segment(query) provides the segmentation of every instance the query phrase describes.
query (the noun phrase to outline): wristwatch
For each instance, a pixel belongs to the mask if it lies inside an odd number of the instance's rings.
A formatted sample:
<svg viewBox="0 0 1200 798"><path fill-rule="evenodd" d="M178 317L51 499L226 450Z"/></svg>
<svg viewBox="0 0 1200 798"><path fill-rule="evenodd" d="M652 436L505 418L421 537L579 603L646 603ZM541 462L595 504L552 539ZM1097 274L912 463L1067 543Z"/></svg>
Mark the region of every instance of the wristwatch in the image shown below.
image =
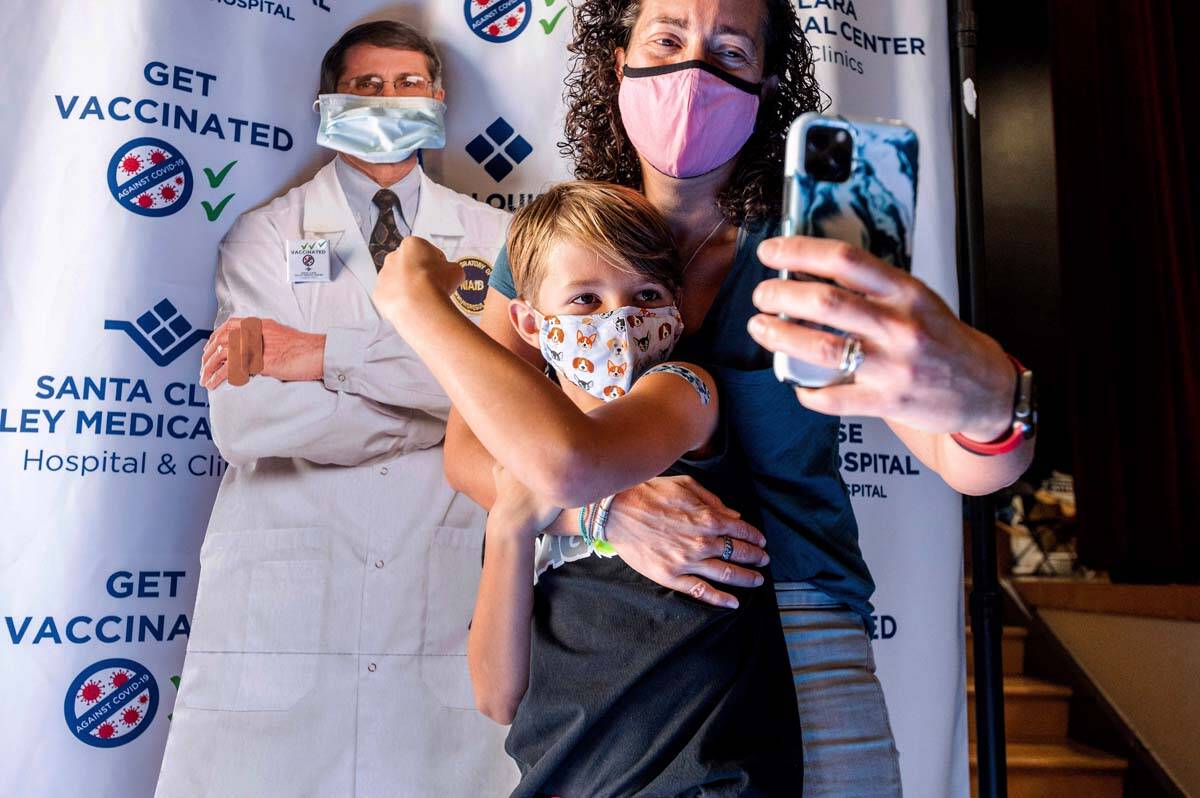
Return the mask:
<svg viewBox="0 0 1200 798"><path fill-rule="evenodd" d="M1037 405L1032 371L1024 367L1014 356L1005 353L1015 367L1017 377L1013 405L1013 419L1011 432L993 441L984 443L973 440L959 433L954 433L950 436L959 446L977 455L988 456L1002 455L1012 451L1036 434L1037 424Z"/></svg>

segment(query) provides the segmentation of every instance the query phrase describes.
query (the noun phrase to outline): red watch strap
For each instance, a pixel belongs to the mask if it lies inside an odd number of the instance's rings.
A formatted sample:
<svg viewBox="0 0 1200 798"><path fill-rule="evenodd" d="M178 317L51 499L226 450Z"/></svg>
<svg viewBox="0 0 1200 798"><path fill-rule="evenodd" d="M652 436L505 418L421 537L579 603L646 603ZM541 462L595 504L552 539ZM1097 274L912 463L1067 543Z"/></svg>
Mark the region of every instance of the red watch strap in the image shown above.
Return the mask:
<svg viewBox="0 0 1200 798"><path fill-rule="evenodd" d="M977 455L992 456L1005 454L1017 449L1025 439L1025 435L1021 429L1014 425L1012 432L1006 437L993 442L983 443L974 441L959 433L952 433L951 437L959 446Z"/></svg>
<svg viewBox="0 0 1200 798"><path fill-rule="evenodd" d="M1021 424L1014 422L1011 431L1007 434L990 442L979 442L971 439L960 433L952 433L951 438L961 447L975 454L983 456L993 456L1006 454L1013 451L1021 445L1026 438L1025 432ZM1027 369L1011 354L1005 353L1015 367L1019 383L1020 375Z"/></svg>

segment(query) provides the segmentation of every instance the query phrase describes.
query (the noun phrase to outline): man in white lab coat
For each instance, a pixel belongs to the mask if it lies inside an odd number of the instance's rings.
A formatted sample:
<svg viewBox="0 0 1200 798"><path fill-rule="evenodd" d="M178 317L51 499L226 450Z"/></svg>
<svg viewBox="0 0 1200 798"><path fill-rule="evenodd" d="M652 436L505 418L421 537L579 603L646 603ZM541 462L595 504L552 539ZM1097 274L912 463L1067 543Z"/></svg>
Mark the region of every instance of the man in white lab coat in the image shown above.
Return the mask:
<svg viewBox="0 0 1200 798"><path fill-rule="evenodd" d="M426 238L464 267L467 277L455 297L466 314L481 311L487 276L505 235L508 215L440 186L423 174L416 152L443 144L441 64L429 40L408 25L378 21L348 31L322 61L320 143L341 153L309 182L239 219L222 244L217 276L220 324L205 351L201 377L209 389L214 440L230 466L223 479L204 542L193 626L157 792L158 798L302 796L499 796L516 784L516 770L503 750L504 730L476 712L465 659L467 631L480 569L483 512L444 481L441 446L449 401L420 360L377 313L370 297L382 259L406 234ZM262 363L247 383L229 359L245 317L261 318Z"/></svg>

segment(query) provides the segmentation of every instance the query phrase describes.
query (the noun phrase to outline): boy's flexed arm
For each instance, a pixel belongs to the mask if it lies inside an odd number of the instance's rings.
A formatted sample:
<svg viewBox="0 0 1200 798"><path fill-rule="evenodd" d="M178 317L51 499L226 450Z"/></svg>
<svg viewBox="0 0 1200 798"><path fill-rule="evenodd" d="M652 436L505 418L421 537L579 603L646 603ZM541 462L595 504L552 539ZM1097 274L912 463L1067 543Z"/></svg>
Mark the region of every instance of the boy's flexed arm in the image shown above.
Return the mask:
<svg viewBox="0 0 1200 798"><path fill-rule="evenodd" d="M376 306L431 369L462 417L500 464L514 473L536 493L561 507L581 506L658 475L683 454L705 444L715 427L718 412L710 378L698 371L708 390L705 398L687 381L669 374L645 376L628 395L586 414L537 370L487 336L453 307L448 296L461 279L461 271L446 261L441 251L419 238L410 237L388 257L373 294Z"/></svg>

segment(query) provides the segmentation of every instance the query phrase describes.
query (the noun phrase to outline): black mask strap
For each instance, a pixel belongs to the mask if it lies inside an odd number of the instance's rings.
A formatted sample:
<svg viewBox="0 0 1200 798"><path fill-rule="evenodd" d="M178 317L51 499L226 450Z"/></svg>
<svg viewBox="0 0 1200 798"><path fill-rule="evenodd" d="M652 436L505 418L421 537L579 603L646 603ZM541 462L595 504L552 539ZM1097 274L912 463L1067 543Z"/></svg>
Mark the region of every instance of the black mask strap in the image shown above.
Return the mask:
<svg viewBox="0 0 1200 798"><path fill-rule="evenodd" d="M759 95L763 86L762 82L754 83L743 79L701 60L689 60L680 62L649 67L634 67L626 65L623 69L623 76L633 78L641 78L662 75L693 68L702 70L747 93L755 95Z"/></svg>

